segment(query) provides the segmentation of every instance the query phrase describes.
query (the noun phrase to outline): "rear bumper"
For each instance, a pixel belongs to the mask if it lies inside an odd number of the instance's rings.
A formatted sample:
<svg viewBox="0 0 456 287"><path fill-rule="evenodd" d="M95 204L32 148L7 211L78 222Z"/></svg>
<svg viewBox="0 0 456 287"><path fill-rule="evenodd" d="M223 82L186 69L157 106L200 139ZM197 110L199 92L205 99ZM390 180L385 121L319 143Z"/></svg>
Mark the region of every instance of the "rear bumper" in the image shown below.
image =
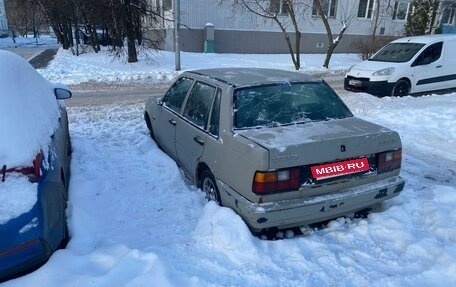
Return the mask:
<svg viewBox="0 0 456 287"><path fill-rule="evenodd" d="M48 244L41 238L37 238L32 240L11 248L0 253L0 282L8 280L21 273L39 265L40 264L45 262L50 256L52 252Z"/></svg>
<svg viewBox="0 0 456 287"><path fill-rule="evenodd" d="M371 81L367 78L358 78L347 76L344 80L344 89L349 91L358 92L363 92L371 94L378 97L390 96L392 92L393 86L394 88L394 83L390 83L386 81Z"/></svg>
<svg viewBox="0 0 456 287"><path fill-rule="evenodd" d="M244 220L254 232L261 231L262 229L274 227L285 228L301 226L334 218L369 207L370 206L396 196L403 190L405 182L400 176L394 176L377 182L343 190L339 192L326 195L313 197L258 204L250 202L228 186L222 182L218 182L221 190L222 202L236 211Z"/></svg>

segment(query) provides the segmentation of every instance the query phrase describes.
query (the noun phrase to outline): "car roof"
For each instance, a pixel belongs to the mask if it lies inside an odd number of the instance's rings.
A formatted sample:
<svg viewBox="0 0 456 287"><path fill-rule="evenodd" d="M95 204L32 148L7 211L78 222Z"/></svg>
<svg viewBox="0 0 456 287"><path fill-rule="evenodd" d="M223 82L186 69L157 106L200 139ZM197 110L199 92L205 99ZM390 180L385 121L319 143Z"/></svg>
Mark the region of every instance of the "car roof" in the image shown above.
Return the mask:
<svg viewBox="0 0 456 287"><path fill-rule="evenodd" d="M394 40L393 43L403 43L407 42L416 43L422 43L426 44L444 40L445 39L451 39L456 40L456 35L452 34L435 34L433 35L429 35L415 36L402 38Z"/></svg>
<svg viewBox="0 0 456 287"><path fill-rule="evenodd" d="M196 74L214 79L236 87L250 86L266 84L296 82L321 82L322 80L313 76L299 72L275 69L255 68L244 68L235 67L231 68L221 68L203 69L186 72Z"/></svg>

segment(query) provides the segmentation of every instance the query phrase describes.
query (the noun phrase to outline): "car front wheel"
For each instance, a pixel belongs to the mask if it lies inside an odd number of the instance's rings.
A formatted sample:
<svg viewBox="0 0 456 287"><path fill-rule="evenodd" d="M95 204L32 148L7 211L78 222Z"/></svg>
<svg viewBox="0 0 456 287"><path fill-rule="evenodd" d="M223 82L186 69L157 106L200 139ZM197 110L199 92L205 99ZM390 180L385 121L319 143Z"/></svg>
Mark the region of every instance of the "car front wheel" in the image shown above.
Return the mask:
<svg viewBox="0 0 456 287"><path fill-rule="evenodd" d="M396 97L402 97L407 96L410 92L410 86L409 82L403 79L399 79L394 86L392 91L391 96Z"/></svg>
<svg viewBox="0 0 456 287"><path fill-rule="evenodd" d="M221 202L220 195L213 176L210 171L206 170L202 173L201 180L201 188L204 193L205 193L207 201L213 201L222 206Z"/></svg>

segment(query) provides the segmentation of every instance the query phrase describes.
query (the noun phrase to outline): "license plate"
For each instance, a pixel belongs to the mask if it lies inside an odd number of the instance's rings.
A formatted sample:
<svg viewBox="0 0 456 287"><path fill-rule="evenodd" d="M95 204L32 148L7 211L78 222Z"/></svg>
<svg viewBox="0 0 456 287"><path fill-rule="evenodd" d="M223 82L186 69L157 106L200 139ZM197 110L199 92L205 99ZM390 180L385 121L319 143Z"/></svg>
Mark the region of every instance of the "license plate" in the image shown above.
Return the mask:
<svg viewBox="0 0 456 287"><path fill-rule="evenodd" d="M320 165L314 166L311 167L311 172L313 177L318 180L324 179L346 175L355 173L368 171L370 168L367 158L360 158L356 159L338 162Z"/></svg>
<svg viewBox="0 0 456 287"><path fill-rule="evenodd" d="M360 80L355 80L351 79L353 80L349 80L349 85L357 87L361 87L362 85L362 81Z"/></svg>

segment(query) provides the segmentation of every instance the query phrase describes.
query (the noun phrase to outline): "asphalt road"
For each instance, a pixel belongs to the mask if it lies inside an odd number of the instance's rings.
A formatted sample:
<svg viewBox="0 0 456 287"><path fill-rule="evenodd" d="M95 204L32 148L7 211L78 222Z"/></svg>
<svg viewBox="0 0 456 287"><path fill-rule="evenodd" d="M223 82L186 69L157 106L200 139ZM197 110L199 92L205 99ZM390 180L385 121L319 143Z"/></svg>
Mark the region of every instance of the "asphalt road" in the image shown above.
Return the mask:
<svg viewBox="0 0 456 287"><path fill-rule="evenodd" d="M122 104L145 103L148 98L153 95L156 96L162 95L166 90L161 87L155 87L153 86L149 88L138 87L121 90L72 90L73 94L71 98L65 101L67 106L70 107L91 106L113 104Z"/></svg>

